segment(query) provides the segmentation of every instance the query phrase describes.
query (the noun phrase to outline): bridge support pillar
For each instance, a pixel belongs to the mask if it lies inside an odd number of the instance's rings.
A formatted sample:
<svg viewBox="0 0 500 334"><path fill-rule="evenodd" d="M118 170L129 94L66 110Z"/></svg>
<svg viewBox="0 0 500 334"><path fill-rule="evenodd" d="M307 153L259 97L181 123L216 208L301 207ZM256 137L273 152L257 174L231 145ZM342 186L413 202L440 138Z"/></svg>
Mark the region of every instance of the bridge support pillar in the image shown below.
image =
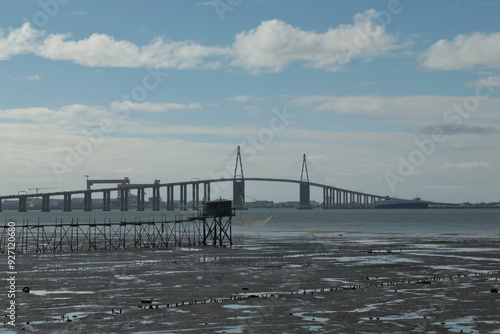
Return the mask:
<svg viewBox="0 0 500 334"><path fill-rule="evenodd" d="M324 187L323 188L323 209L328 209L328 200L327 196L328 197L327 193L328 189Z"/></svg>
<svg viewBox="0 0 500 334"><path fill-rule="evenodd" d="M299 194L300 202L298 210L299 209L312 209L312 207L310 203L310 186L309 182L301 182L300 185L300 190Z"/></svg>
<svg viewBox="0 0 500 334"><path fill-rule="evenodd" d="M174 186L172 185L168 185L167 188L167 198L166 202L167 210L170 211L174 210Z"/></svg>
<svg viewBox="0 0 500 334"><path fill-rule="evenodd" d="M72 211L71 202L71 194L65 193L64 196L63 207L63 211L68 212Z"/></svg>
<svg viewBox="0 0 500 334"><path fill-rule="evenodd" d="M48 195L43 195L42 198L42 212L50 212L50 196Z"/></svg>
<svg viewBox="0 0 500 334"><path fill-rule="evenodd" d="M4 212L2 210L2 199L0 199L0 212Z"/></svg>
<svg viewBox="0 0 500 334"><path fill-rule="evenodd" d="M121 202L120 201L121 207L121 211L128 211L129 199L129 189L120 189L119 192L120 192L120 196Z"/></svg>
<svg viewBox="0 0 500 334"><path fill-rule="evenodd" d="M187 210L187 184L181 184L180 187L180 210Z"/></svg>
<svg viewBox="0 0 500 334"><path fill-rule="evenodd" d="M335 189L324 187L323 190L323 208L326 209L333 209L334 207L334 199Z"/></svg>
<svg viewBox="0 0 500 334"><path fill-rule="evenodd" d="M22 195L20 196L19 197L19 206L18 211L21 212L26 212L27 210L27 196L23 195Z"/></svg>
<svg viewBox="0 0 500 334"><path fill-rule="evenodd" d="M210 201L210 182L205 182L204 185L204 193L203 200L206 202Z"/></svg>
<svg viewBox="0 0 500 334"><path fill-rule="evenodd" d="M240 210L246 209L245 208L245 187L244 180L242 177L241 179L237 179L233 181L233 208Z"/></svg>
<svg viewBox="0 0 500 334"><path fill-rule="evenodd" d="M199 183L193 183L192 186L192 209L195 210L199 209Z"/></svg>
<svg viewBox="0 0 500 334"><path fill-rule="evenodd" d="M111 191L107 190L105 191L103 191L103 211L110 211L110 210L111 204L110 206L111 198Z"/></svg>
<svg viewBox="0 0 500 334"><path fill-rule="evenodd" d="M137 191L137 211L144 211L144 203L145 189L143 188L138 188Z"/></svg>
<svg viewBox="0 0 500 334"><path fill-rule="evenodd" d="M153 204L153 211L159 211L160 209L160 188L159 186L155 186L154 188L153 186L153 195L152 202L153 200L152 206Z"/></svg>
<svg viewBox="0 0 500 334"><path fill-rule="evenodd" d="M91 197L91 193L90 191L86 191L84 194L84 211L88 212L93 210L91 208L92 201Z"/></svg>

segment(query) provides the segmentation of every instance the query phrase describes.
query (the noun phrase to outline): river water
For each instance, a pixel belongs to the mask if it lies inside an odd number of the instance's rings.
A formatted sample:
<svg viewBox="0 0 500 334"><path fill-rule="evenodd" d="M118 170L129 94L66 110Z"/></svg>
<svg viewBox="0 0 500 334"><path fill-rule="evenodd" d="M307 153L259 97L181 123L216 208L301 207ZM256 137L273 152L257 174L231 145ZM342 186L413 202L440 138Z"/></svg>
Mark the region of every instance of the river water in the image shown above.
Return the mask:
<svg viewBox="0 0 500 334"><path fill-rule="evenodd" d="M377 234L450 234L485 235L500 235L500 209L398 209L376 210L372 209L330 210L317 209L311 210L303 210L279 208L251 209L236 212L233 222L237 223L242 217L252 222L263 221L270 217L270 221L262 226L240 226L233 224L232 233L237 234L261 233L272 232L276 233L303 232L327 232ZM85 222L99 222L109 221L113 222L126 221L153 221L171 220L190 215L196 215L197 211L130 211L126 212L116 211L106 212L95 210L91 212L76 211L70 212L55 211L47 213L32 211L21 213L14 211L5 211L0 213L0 222L14 221L19 225L27 222L31 224L41 224L58 223Z"/></svg>

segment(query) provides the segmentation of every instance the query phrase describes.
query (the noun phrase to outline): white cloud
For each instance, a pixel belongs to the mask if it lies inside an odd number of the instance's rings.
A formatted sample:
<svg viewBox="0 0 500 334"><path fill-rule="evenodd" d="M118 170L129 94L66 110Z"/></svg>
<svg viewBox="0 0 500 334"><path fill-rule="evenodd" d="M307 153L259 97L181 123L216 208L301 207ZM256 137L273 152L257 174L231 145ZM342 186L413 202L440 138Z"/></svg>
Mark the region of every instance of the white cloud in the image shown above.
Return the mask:
<svg viewBox="0 0 500 334"><path fill-rule="evenodd" d="M15 80L28 81L40 81L42 78L42 76L38 74L33 74L35 75L29 75L22 77L14 77L16 76L9 75L9 79Z"/></svg>
<svg viewBox="0 0 500 334"><path fill-rule="evenodd" d="M178 41L166 42L160 37L155 38L148 44L140 46L125 40L117 40L112 36L96 33L82 40L71 40L71 34L51 34L45 37L45 32L33 29L28 22L18 29L10 29L8 35L0 29L0 60L9 59L12 55L31 53L53 60L64 60L91 67L148 67L168 69L218 69L225 65L235 68L242 68L254 73L263 72L279 72L290 63L301 62L312 68L332 71L339 70L353 59L361 59L366 61L400 47L393 36L386 33L384 26L375 23L377 12L373 9L354 15L354 23L331 28L324 32L306 31L279 20L264 21L254 29L237 33L231 46L206 46L190 41Z"/></svg>
<svg viewBox="0 0 500 334"><path fill-rule="evenodd" d="M198 68L213 68L219 66L218 62L205 62L205 58L218 55L222 55L226 53L224 49L216 47L207 47L187 41L165 43L161 38L157 38L147 45L140 47L128 41L117 41L111 36L103 34L94 34L85 39L77 41L68 41L70 34L54 34L48 36L43 42L38 52L43 57L54 60L69 60L84 66L97 67L142 67L187 69Z"/></svg>
<svg viewBox="0 0 500 334"><path fill-rule="evenodd" d="M41 75L37 74L33 75L29 75L23 78L24 80L29 81L40 81L42 79Z"/></svg>
<svg viewBox="0 0 500 334"><path fill-rule="evenodd" d="M493 76L490 74L485 78L474 81L467 82L467 86L478 87L488 86L493 87L499 87L500 85L500 76Z"/></svg>
<svg viewBox="0 0 500 334"><path fill-rule="evenodd" d="M166 112L171 110L194 109L200 109L201 105L195 102L186 104L174 103L157 103L145 102L137 103L129 101L122 102L114 102L110 104L112 109L120 111L133 110L137 111L156 112Z"/></svg>
<svg viewBox="0 0 500 334"><path fill-rule="evenodd" d="M493 165L489 162L485 161L478 161L474 162L468 162L454 163L456 164L450 163L446 163L444 167L449 169L464 170L478 169L491 168L492 166Z"/></svg>
<svg viewBox="0 0 500 334"><path fill-rule="evenodd" d="M40 48L39 54L46 58L54 60L71 60L79 64L87 66L108 66L135 67L140 54L139 49L136 45L127 41L117 41L112 37L101 34L92 34L89 38L78 41L66 41L71 36L68 34L55 34L47 37Z"/></svg>
<svg viewBox="0 0 500 334"><path fill-rule="evenodd" d="M414 125L425 125L434 124L438 125L449 119L454 115L460 115L454 110L454 106L459 106L464 104L467 97L457 96L424 95L408 96L398 96L394 97L377 95L355 96L312 95L308 96L298 97L292 100L293 103L310 108L316 111L329 111L337 113L383 117L390 118L392 123L404 122ZM480 101L477 110L466 117L462 118L462 122L470 122L480 120L484 121L489 120L498 121L499 117L497 110L500 108L500 99L489 98L485 100Z"/></svg>
<svg viewBox="0 0 500 334"><path fill-rule="evenodd" d="M305 31L279 20L264 21L257 28L237 34L232 47L234 54L233 66L240 67L252 72L268 71L273 72L279 72L286 66L295 61L303 61L308 67L333 71L339 70L353 59L358 58L366 60L383 54L390 50L398 48L395 38L387 34L383 25L378 25L374 23L377 14L376 10L368 10L363 13L359 13L354 16L354 24L341 25L333 29L329 29L324 33L318 33L314 31Z"/></svg>
<svg viewBox="0 0 500 334"><path fill-rule="evenodd" d="M256 97L249 95L237 95L232 97L227 98L227 101L236 102L257 101L261 101L265 99L263 98Z"/></svg>
<svg viewBox="0 0 500 334"><path fill-rule="evenodd" d="M478 32L469 35L459 34L451 41L443 39L435 43L425 52L421 55L421 62L423 66L430 69L443 70L457 70L474 68L475 66L494 68L500 68L500 33L485 34Z"/></svg>
<svg viewBox="0 0 500 334"><path fill-rule="evenodd" d="M6 31L0 28L0 60L5 60L10 58L11 56L30 53L34 51L36 47L36 39L43 35L43 32L38 31L32 28L29 23L25 23L21 28L15 29L10 28L6 36Z"/></svg>
<svg viewBox="0 0 500 334"><path fill-rule="evenodd" d="M252 114L256 115L260 114L264 112L264 109L258 106L247 106L246 105L245 110L251 113Z"/></svg>
<svg viewBox="0 0 500 334"><path fill-rule="evenodd" d="M14 127L14 124L25 126L29 125L37 127L37 129L43 129L42 134L42 138L46 133L57 134L71 134L84 128L93 127L103 120L113 118L113 112L104 108L97 106L92 107L79 104L75 104L52 108L37 107L8 109L0 109L0 120L8 120L10 126ZM23 137L30 131L23 130ZM16 136L16 132L8 131L8 133L12 133Z"/></svg>
<svg viewBox="0 0 500 334"><path fill-rule="evenodd" d="M0 110L0 119L15 120L24 120L28 121L37 120L53 116L54 113L55 112L47 108L35 107L30 108L24 108L8 109ZM63 113L59 116L63 117Z"/></svg>

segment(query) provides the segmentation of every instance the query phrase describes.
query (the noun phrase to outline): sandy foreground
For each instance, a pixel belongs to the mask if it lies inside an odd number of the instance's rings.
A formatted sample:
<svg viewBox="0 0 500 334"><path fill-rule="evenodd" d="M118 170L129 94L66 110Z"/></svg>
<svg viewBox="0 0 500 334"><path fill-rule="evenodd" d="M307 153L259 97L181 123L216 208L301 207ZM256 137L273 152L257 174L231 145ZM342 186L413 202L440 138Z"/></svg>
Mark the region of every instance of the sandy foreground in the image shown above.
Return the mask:
<svg viewBox="0 0 500 334"><path fill-rule="evenodd" d="M500 333L500 294L493 292L500 287L499 236L422 235L370 235L335 233L315 233L277 234L267 233L258 235L233 235L234 246L225 248L195 247L64 253L24 254L17 257L16 327L2 324L0 332L14 333L322 333ZM30 287L30 293L22 292L23 287Z"/></svg>

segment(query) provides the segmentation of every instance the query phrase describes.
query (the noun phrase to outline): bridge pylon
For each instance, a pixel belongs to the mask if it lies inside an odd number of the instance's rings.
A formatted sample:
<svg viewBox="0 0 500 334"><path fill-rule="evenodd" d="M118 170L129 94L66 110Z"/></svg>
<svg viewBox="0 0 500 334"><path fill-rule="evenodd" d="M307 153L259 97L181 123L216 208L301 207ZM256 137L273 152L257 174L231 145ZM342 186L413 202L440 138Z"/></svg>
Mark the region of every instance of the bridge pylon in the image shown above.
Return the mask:
<svg viewBox="0 0 500 334"><path fill-rule="evenodd" d="M312 207L310 203L310 186L307 166L306 155L304 153L303 158L302 169L301 174L299 193L300 203L298 209L312 209Z"/></svg>
<svg viewBox="0 0 500 334"><path fill-rule="evenodd" d="M244 177L241 157L240 150L240 146L238 146L237 151L236 161L235 168L233 186L233 208L240 210L245 209L245 190ZM240 168L240 173L238 176L238 164Z"/></svg>

